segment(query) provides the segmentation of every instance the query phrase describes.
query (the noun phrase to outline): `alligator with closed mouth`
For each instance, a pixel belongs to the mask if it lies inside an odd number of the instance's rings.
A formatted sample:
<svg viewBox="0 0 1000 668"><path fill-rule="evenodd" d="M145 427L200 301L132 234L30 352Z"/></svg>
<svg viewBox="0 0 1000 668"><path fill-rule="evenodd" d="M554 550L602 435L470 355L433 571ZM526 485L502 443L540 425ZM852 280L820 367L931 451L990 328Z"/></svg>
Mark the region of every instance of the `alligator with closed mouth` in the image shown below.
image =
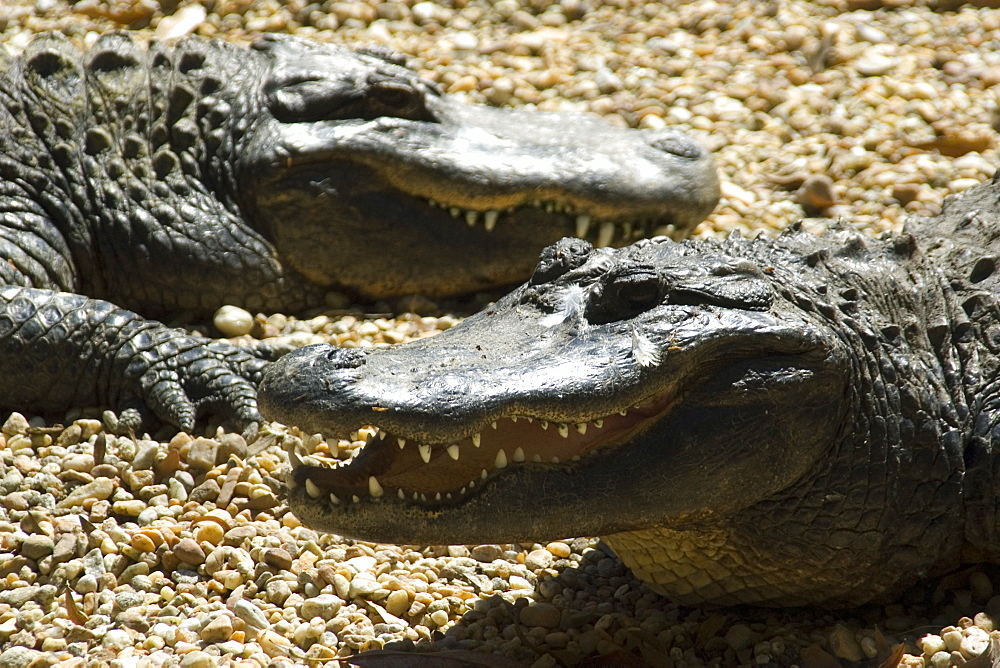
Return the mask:
<svg viewBox="0 0 1000 668"><path fill-rule="evenodd" d="M940 217L910 220L903 232L870 239L845 225L817 237L794 226L779 237L675 242L667 238L644 240L622 249L598 248L583 240L565 239L546 249L530 280L485 310L433 338L379 350L304 347L270 366L259 389L264 416L326 435L341 435L370 424L377 433L348 463L332 463L317 453L292 451L291 508L308 525L364 540L412 544L461 544L532 541L579 535L599 535L652 588L684 603L836 606L888 599L921 578L1000 558L998 481L1000 424L1000 178L947 200Z"/></svg>
<svg viewBox="0 0 1000 668"><path fill-rule="evenodd" d="M238 348L164 326L148 317L203 317L226 303L265 312L295 312L324 305L332 292L368 301L408 294L457 295L525 280L540 250L567 233L585 236L599 245L618 245L660 231L684 232L710 213L720 194L711 156L677 130L641 131L619 128L587 115L494 108L467 104L420 77L397 56L381 48L352 50L289 36L266 36L249 48L195 37L143 48L124 33L112 33L83 51L58 34L36 38L17 59L0 54L0 287L0 408L53 412L76 406L106 406L125 412L125 423L135 428L154 417L189 430L198 415L212 408L240 426L256 422L255 381L277 350Z"/></svg>

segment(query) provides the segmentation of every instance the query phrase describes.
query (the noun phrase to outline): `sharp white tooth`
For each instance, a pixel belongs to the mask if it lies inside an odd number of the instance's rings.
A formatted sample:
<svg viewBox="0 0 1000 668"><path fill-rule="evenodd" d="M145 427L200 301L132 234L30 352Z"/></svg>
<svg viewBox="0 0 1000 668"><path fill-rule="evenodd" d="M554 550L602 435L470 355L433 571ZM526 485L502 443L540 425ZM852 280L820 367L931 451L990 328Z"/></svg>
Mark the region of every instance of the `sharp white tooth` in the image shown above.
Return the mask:
<svg viewBox="0 0 1000 668"><path fill-rule="evenodd" d="M525 462L525 454L522 447L518 446L515 450L512 455L512 462Z"/></svg>
<svg viewBox="0 0 1000 668"><path fill-rule="evenodd" d="M460 454L460 448L458 444L454 444L447 447L447 451L449 456L454 460L459 460Z"/></svg>
<svg viewBox="0 0 1000 668"><path fill-rule="evenodd" d="M331 493L329 496L330 500L333 505L338 505L340 504L340 500L335 494Z"/></svg>
<svg viewBox="0 0 1000 668"><path fill-rule="evenodd" d="M442 497L440 492L438 492L437 494L436 492L435 499L436 501L440 501Z"/></svg>
<svg viewBox="0 0 1000 668"><path fill-rule="evenodd" d="M481 473L480 478L485 481L488 477L488 473L486 469L483 469Z"/></svg>
<svg viewBox="0 0 1000 668"><path fill-rule="evenodd" d="M508 461L505 453L503 449L500 449L497 453L494 464L496 468L504 468L508 465Z"/></svg>
<svg viewBox="0 0 1000 668"><path fill-rule="evenodd" d="M534 421L534 419L530 417L527 417L525 418L528 423L533 423Z"/></svg>
<svg viewBox="0 0 1000 668"><path fill-rule="evenodd" d="M445 497L447 500L451 500L452 498L452 496L450 492L448 493L446 493Z"/></svg>
<svg viewBox="0 0 1000 668"><path fill-rule="evenodd" d="M426 495L422 493L420 495L420 500L424 502L428 501L427 500Z"/></svg>
<svg viewBox="0 0 1000 668"><path fill-rule="evenodd" d="M378 482L375 476L370 476L368 480L368 484L369 492L372 497L378 498L382 496L384 492L382 487Z"/></svg>
<svg viewBox="0 0 1000 668"><path fill-rule="evenodd" d="M615 229L614 223L606 222L601 225L596 246L599 247L606 247L610 245L614 237Z"/></svg>
<svg viewBox="0 0 1000 668"><path fill-rule="evenodd" d="M619 415L624 416L626 416L628 411L627 407L626 409L622 409L619 411Z"/></svg>
<svg viewBox="0 0 1000 668"><path fill-rule="evenodd" d="M397 494L398 498L405 501L405 494L401 488L397 490Z"/></svg>
<svg viewBox="0 0 1000 668"><path fill-rule="evenodd" d="M545 420L540 420L540 424L543 429L543 430L547 430L549 426L549 422Z"/></svg>
<svg viewBox="0 0 1000 668"><path fill-rule="evenodd" d="M510 416L510 420L514 423L515 423L518 421L518 417L516 416Z"/></svg>
<svg viewBox="0 0 1000 668"><path fill-rule="evenodd" d="M418 444L418 448L421 458L425 463L429 463L431 456L431 449L430 445L424 444Z"/></svg>
<svg viewBox="0 0 1000 668"><path fill-rule="evenodd" d="M577 423L576 426L577 431L581 434L585 434L587 430L587 423Z"/></svg>
<svg viewBox="0 0 1000 668"><path fill-rule="evenodd" d="M360 502L360 498L359 496L355 494L356 495L352 495L352 500L354 503L358 503Z"/></svg>
<svg viewBox="0 0 1000 668"><path fill-rule="evenodd" d="M594 419L593 422L597 428L602 428L604 423L603 419Z"/></svg>
<svg viewBox="0 0 1000 668"><path fill-rule="evenodd" d="M476 433L472 435L471 440L473 445L478 448L481 444L481 435L480 433Z"/></svg>
<svg viewBox="0 0 1000 668"><path fill-rule="evenodd" d="M417 492L413 492L411 498L413 501L417 501L419 497L418 493Z"/></svg>
<svg viewBox="0 0 1000 668"><path fill-rule="evenodd" d="M472 490L475 486L475 482L474 481L470 481L468 484L468 488Z"/></svg>
<svg viewBox="0 0 1000 668"><path fill-rule="evenodd" d="M484 213L484 227L487 232L491 232L495 227L499 216L499 212L495 210L491 210Z"/></svg>
<svg viewBox="0 0 1000 668"><path fill-rule="evenodd" d="M532 462L539 463L542 461L540 456L539 454L535 454L532 458Z"/></svg>
<svg viewBox="0 0 1000 668"><path fill-rule="evenodd" d="M492 421L491 424L492 429L496 430L497 428L497 423L496 421Z"/></svg>
<svg viewBox="0 0 1000 668"><path fill-rule="evenodd" d="M386 434L382 429L378 429L377 434L377 435L380 440L384 440L386 438Z"/></svg>
<svg viewBox="0 0 1000 668"><path fill-rule="evenodd" d="M318 486L310 479L306 477L305 484L305 488L308 495L312 498L319 498L322 496L322 492Z"/></svg>
<svg viewBox="0 0 1000 668"><path fill-rule="evenodd" d="M405 447L406 443L406 439L402 438L397 438L398 445L400 449L406 448Z"/></svg>
<svg viewBox="0 0 1000 668"><path fill-rule="evenodd" d="M630 239L633 234L633 223L624 223L622 227L622 232L625 239Z"/></svg>
<svg viewBox="0 0 1000 668"><path fill-rule="evenodd" d="M458 207L450 207L449 210L450 215L454 218L458 218L461 214L461 209Z"/></svg>
<svg viewBox="0 0 1000 668"><path fill-rule="evenodd" d="M560 461L559 457L553 456L550 461L552 462L550 463L558 464Z"/></svg>
<svg viewBox="0 0 1000 668"><path fill-rule="evenodd" d="M464 496L466 494L467 488L463 486L460 491L460 496Z"/></svg>
<svg viewBox="0 0 1000 668"><path fill-rule="evenodd" d="M589 232L591 221L590 215L579 215L576 219L576 237L585 238Z"/></svg>
<svg viewBox="0 0 1000 668"><path fill-rule="evenodd" d="M478 217L478 213L472 210L468 210L465 214L465 218L467 225L471 227L475 226Z"/></svg>
<svg viewBox="0 0 1000 668"><path fill-rule="evenodd" d="M560 437L567 438L569 433L568 424L559 422L557 426Z"/></svg>

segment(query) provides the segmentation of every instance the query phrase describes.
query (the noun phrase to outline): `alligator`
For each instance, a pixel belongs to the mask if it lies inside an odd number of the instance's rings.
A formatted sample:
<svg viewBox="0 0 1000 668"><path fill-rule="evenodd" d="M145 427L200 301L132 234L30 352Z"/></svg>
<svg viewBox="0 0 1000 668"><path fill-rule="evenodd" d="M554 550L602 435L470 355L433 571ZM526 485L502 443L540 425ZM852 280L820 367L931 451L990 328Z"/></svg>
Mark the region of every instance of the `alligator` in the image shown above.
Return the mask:
<svg viewBox="0 0 1000 668"><path fill-rule="evenodd" d="M1000 557L1000 510L997 493L1000 425L1000 177L947 200L940 217L910 220L902 232L871 239L844 223L817 237L794 225L776 238L682 241L654 237L620 249L596 248L584 240L564 239L545 250L530 280L485 310L433 338L375 351L306 346L270 365L259 388L260 409L267 418L332 436L370 425L377 434L346 464L292 447L291 508L306 524L345 536L374 541L411 544L467 544L536 541L568 536L599 536L653 589L682 603L851 606L891 599L919 579Z"/></svg>
<svg viewBox="0 0 1000 668"><path fill-rule="evenodd" d="M450 296L518 282L530 275L539 251L568 233L587 237L599 245L620 245L658 231L684 232L710 213L720 193L711 156L688 137L673 129L650 131L619 128L590 115L494 108L463 103L405 66L401 57L380 47L352 50L289 36L267 35L249 47L192 37L170 46L155 42L144 48L124 33L111 33L83 51L58 34L36 38L19 57L0 56L0 338L0 375L5 379L1 408L53 412L76 406L106 406L122 411L130 428L159 419L190 431L201 412L214 410L241 426L258 421L254 384L267 361L280 353L273 346L241 349L175 329L146 318L204 317L226 303L267 312L323 307L335 293L371 301L398 295Z"/></svg>

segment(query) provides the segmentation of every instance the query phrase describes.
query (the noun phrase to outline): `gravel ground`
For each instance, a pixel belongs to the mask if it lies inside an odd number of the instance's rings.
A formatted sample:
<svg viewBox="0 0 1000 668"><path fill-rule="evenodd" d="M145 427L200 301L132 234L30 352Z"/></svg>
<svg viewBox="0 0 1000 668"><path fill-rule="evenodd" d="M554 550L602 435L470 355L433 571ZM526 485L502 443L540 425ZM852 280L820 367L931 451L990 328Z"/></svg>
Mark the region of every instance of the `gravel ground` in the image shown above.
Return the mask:
<svg viewBox="0 0 1000 668"><path fill-rule="evenodd" d="M287 460L279 448L262 449L277 433L344 458L362 442L326 440L272 424L255 444L211 426L201 434L156 433L152 438L112 437L101 414L77 410L53 424L35 416L10 415L0 437L0 666L337 665L337 659L375 648L491 653L487 665L805 665L959 666L987 649L1000 606L1000 570L981 567L917 589L895 604L848 611L701 610L679 607L649 591L592 539L578 538L543 544L462 546L389 546L346 541L302 527L281 502L281 468ZM817 232L837 216L873 233L899 227L908 215L933 215L946 197L987 179L996 165L997 92L1000 88L1000 11L941 1L862 0L654 3L586 0L431 3L99 0L5 0L0 6L0 41L15 53L38 31L60 30L86 43L112 28L168 39L192 32L246 42L262 31L290 31L337 43L385 43L406 54L424 75L472 100L497 105L592 111L617 124L640 127L682 126L715 152L723 182L723 201L695 236L778 230L799 217ZM272 314L256 318L250 335L361 346L390 344L432 334L457 322L455 317L321 316L305 321Z"/></svg>

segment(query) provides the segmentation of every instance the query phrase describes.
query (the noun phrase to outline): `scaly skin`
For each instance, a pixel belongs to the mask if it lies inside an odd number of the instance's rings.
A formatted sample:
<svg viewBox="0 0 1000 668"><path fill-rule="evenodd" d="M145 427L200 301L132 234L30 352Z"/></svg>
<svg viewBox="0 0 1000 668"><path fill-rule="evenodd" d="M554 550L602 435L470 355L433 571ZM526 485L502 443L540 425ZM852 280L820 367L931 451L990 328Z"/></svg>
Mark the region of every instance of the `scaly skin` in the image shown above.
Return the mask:
<svg viewBox="0 0 1000 668"><path fill-rule="evenodd" d="M704 218L718 199L718 184L710 156L677 131L645 132L619 129L586 116L499 110L462 104L402 65L399 57L377 49L354 51L285 36L266 36L249 49L191 37L172 47L154 43L145 51L124 34L109 34L83 52L59 36L40 37L17 59L0 62L0 285L30 287L48 293L7 290L0 299L0 347L13 352L0 357L0 374L5 382L0 407L22 410L59 410L75 405L101 404L138 414L152 415L188 429L200 412L214 407L240 425L256 420L255 371L245 375L241 354L231 350L217 359L233 382L221 388L199 380L204 370L169 347L167 340L188 335L141 318L206 314L227 303L254 310L291 312L322 305L332 291L370 300L405 294L454 295L524 280L540 248L573 231L616 246L664 226L680 232ZM135 374L86 379L74 388L61 387L66 380L123 362L91 357L133 349ZM58 324L81 309L96 309L85 334L64 332ZM38 331L57 374L27 361L44 356L32 344ZM170 355L173 376L151 385L145 380ZM133 326L158 333L137 348L125 338ZM48 317L23 317L25 302ZM103 326L97 313L116 313Z"/></svg>
<svg viewBox="0 0 1000 668"><path fill-rule="evenodd" d="M614 251L567 239L546 250L531 280L485 311L434 338L374 352L307 347L282 358L266 371L259 395L264 416L336 437L369 423L383 430L348 464L328 469L316 457L297 452L291 503L298 516L312 526L355 538L398 543L468 543L540 540L572 535L601 535L652 587L685 603L782 605L855 605L889 598L919 578L1000 556L996 484L998 418L1000 183L995 180L948 201L941 217L912 222L905 233L871 240L845 228L817 237L794 229L775 239L683 242L657 238Z"/></svg>

